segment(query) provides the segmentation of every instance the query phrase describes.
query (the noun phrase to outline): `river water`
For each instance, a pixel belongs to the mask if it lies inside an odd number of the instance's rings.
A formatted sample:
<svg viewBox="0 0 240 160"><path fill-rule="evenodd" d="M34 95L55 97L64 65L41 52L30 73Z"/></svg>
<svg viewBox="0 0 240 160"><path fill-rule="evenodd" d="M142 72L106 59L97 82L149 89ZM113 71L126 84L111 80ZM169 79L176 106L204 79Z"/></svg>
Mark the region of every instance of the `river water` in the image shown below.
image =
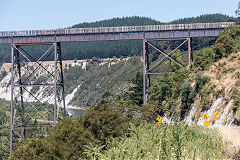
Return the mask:
<svg viewBox="0 0 240 160"><path fill-rule="evenodd" d="M73 118L77 118L79 114L83 114L87 111L85 110L72 108L68 108L66 109L67 111Z"/></svg>

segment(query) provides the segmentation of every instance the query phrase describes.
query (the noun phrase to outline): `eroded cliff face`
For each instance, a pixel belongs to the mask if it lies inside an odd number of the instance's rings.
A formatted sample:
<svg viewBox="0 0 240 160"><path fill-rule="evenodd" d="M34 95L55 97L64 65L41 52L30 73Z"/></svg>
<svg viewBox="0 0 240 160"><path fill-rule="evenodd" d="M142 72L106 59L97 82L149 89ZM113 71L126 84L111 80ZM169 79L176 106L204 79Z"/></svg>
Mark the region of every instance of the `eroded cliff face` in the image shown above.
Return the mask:
<svg viewBox="0 0 240 160"><path fill-rule="evenodd" d="M98 88L103 88L100 83L104 81L104 79L102 79L97 83L94 82L94 78L85 77L83 76L90 74L97 75L93 73L107 68L109 70L116 68L116 65L119 64L119 66L125 66L118 63L128 63L128 58L123 59L111 58L107 59L87 60L75 60L63 61L63 67L65 86L65 100L67 108L82 108L87 107L87 103L91 104L88 102L84 102L90 99L94 100L91 102L97 102L103 93L99 90L95 90L94 93L99 95L98 97L94 97L90 94L85 95L88 99L85 98L82 102L77 101L79 94L88 90L87 85ZM54 81L54 77L52 76L54 72L54 61L44 61L39 63L44 67L40 67L38 64L30 63L26 63L21 67L22 80L29 84L42 84L47 83L52 84ZM24 100L31 102L36 101L36 98L42 102L46 102L50 104L54 104L53 89L50 87L42 87L44 86L37 87L33 87L25 87L26 89L23 94ZM7 100L11 100L11 63L5 63L0 66L0 97ZM83 78L87 78L84 82ZM84 87L81 88L82 84ZM111 78L111 75L108 76ZM94 91L88 91L93 92Z"/></svg>
<svg viewBox="0 0 240 160"><path fill-rule="evenodd" d="M41 64L45 69L44 69L38 65L34 65L34 63L26 63L21 69L23 79L27 81L27 83L32 84L36 82L39 83L53 83L53 78L50 73L54 73L54 62L52 61L43 61L45 62L40 62ZM7 100L11 100L11 84L10 86L11 80L11 63L4 63L0 68L1 79L0 80L0 98L3 98ZM42 102L48 101L47 102L53 105L54 101L54 99L50 97L52 96L49 92L50 87L45 87L39 86L41 87L26 87L26 89L35 95L37 99L38 99ZM88 63L89 63L88 60L76 60L72 61L68 60L70 61L63 61L63 71L65 72L71 70L71 67L77 66L84 70L85 70ZM74 106L69 103L72 99L73 98L75 93L79 87L79 85L77 85L77 87L70 93L68 93L64 96L66 96L66 103L67 107L73 108L77 108L79 106ZM24 92L23 96L26 100L31 101L36 101L36 99L28 92ZM103 62L98 64L98 65L102 65L106 63L107 62ZM33 71L32 75L29 74ZM32 70L29 72L28 74L28 70Z"/></svg>

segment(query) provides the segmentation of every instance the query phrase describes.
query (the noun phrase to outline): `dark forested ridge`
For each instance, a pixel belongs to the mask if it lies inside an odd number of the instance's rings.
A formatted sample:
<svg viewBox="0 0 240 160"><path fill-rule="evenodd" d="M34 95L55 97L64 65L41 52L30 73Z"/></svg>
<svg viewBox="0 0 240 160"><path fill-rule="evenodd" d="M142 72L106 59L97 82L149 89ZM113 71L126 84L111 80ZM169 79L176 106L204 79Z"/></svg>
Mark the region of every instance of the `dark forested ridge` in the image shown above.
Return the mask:
<svg viewBox="0 0 240 160"><path fill-rule="evenodd" d="M237 20L236 18L225 15L219 14L207 14L205 15L201 15L197 17L185 18L180 19L169 22L172 24L179 24L196 23L202 23L219 22L236 22Z"/></svg>
<svg viewBox="0 0 240 160"><path fill-rule="evenodd" d="M83 22L85 23L80 23L72 26L72 28L82 28L99 27L105 27L122 26L131 26L148 25L152 25L163 24L162 22L155 20L151 18L145 17L134 16L132 17L126 17L118 18L114 18L107 20L103 20L89 23Z"/></svg>
<svg viewBox="0 0 240 160"><path fill-rule="evenodd" d="M119 57L123 57L136 55L140 55L142 47L141 46L141 41L137 40L130 40L128 41L111 41L89 42L78 42L62 43L63 58L64 60L79 59L83 59L95 57L101 58L114 57L114 56ZM80 23L71 27L74 28L97 27L124 26L147 25L161 24L165 24L161 22L150 18L145 17L133 16L134 17L112 18L114 19L105 20L89 23ZM208 15L203 15L196 17L180 19L167 23L173 24L180 23L202 23L209 22L232 21L236 21L236 18L220 14L206 14ZM216 38L194 38L193 41L193 49L196 50L212 45L215 39ZM10 45L0 45L0 62L10 62ZM174 47L174 43L170 43L169 45ZM39 52L34 52L35 55L39 54ZM49 58L44 60L50 60Z"/></svg>

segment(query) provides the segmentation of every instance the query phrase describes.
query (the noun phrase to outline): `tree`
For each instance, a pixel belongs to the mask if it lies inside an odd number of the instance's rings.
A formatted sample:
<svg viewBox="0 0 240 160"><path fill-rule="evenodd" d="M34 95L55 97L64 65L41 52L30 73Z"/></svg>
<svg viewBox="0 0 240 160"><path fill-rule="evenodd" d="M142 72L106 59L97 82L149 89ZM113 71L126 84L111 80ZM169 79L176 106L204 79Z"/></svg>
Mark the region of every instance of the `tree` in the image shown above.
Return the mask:
<svg viewBox="0 0 240 160"><path fill-rule="evenodd" d="M130 87L130 91L132 91L132 94L131 92L129 98L134 104L141 105L143 104L143 78L142 74L139 73L141 72L137 72L136 76L132 81L132 82L134 86L131 89Z"/></svg>
<svg viewBox="0 0 240 160"><path fill-rule="evenodd" d="M171 94L172 96L172 91L174 86L174 82L172 76L166 75L159 77L157 81L155 81L150 89L150 95L149 95L151 100L155 101L159 101L157 102L162 103L162 101L166 100L166 99L170 98Z"/></svg>
<svg viewBox="0 0 240 160"><path fill-rule="evenodd" d="M238 24L240 21L240 2L238 2L238 6L236 11L235 12L236 16L237 14L238 20Z"/></svg>

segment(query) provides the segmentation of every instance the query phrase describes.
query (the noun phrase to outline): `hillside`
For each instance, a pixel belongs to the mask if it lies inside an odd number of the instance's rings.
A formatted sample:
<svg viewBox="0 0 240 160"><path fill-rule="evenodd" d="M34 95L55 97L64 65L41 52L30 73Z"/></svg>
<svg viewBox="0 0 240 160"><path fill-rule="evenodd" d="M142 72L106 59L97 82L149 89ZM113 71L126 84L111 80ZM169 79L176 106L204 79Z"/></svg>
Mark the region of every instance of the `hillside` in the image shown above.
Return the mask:
<svg viewBox="0 0 240 160"><path fill-rule="evenodd" d="M62 47L63 57L64 60L85 59L95 57L101 58L124 57L129 56L140 55L142 47L141 48L142 42L137 40L133 40L129 41L119 41L97 42L86 42L62 43ZM112 18L114 19L105 20L89 23L80 23L72 26L73 28L77 27L81 28L86 27L99 27L103 26L107 27L114 26L120 26L141 25L164 24L164 23L153 19L144 17L134 16L135 17ZM220 14L207 14L209 15L204 15L196 17L180 19L168 23L172 24L175 23L203 23L208 22L231 21L236 21L235 18ZM213 44L216 38L193 38L193 50L197 50L202 48L207 47ZM10 45L0 45L0 62L10 62ZM172 49L176 44L176 42L172 42L166 45L172 46ZM34 56L39 54L39 51L34 51ZM39 47L30 47L30 50L35 48L39 49ZM188 50L185 46L183 50Z"/></svg>
<svg viewBox="0 0 240 160"><path fill-rule="evenodd" d="M240 95L239 96L240 90L240 66L239 68L240 60L240 52L232 54L227 57L222 59L216 63L212 65L209 70L205 72L202 76L208 77L209 81L205 84L200 92L196 95L195 100L191 107L192 107L187 118L185 119L187 123L200 125L203 123L203 119L200 117L204 114L202 113L206 113L210 116L209 120L211 125L216 126L227 125L229 126L234 124L236 125L240 125L240 109L239 105ZM216 122L214 119L215 116L213 114L217 111L220 113L221 117Z"/></svg>

